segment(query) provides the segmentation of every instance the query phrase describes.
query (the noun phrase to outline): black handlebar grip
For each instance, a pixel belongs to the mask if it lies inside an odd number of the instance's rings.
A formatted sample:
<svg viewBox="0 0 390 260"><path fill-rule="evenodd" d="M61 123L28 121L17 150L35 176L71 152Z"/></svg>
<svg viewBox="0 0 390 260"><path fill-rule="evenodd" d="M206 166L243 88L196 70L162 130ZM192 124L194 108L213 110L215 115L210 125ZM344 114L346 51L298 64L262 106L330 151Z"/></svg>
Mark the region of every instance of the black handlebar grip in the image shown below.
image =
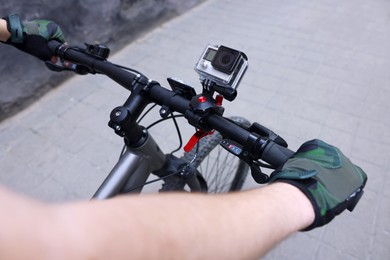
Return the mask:
<svg viewBox="0 0 390 260"><path fill-rule="evenodd" d="M278 167L283 165L294 153L294 152L288 149L273 142L270 142L265 148L261 156L261 159L267 162L271 165L275 167Z"/></svg>
<svg viewBox="0 0 390 260"><path fill-rule="evenodd" d="M57 56L57 48L61 45L63 44L55 40L52 40L48 42L48 47L53 55L56 56Z"/></svg>

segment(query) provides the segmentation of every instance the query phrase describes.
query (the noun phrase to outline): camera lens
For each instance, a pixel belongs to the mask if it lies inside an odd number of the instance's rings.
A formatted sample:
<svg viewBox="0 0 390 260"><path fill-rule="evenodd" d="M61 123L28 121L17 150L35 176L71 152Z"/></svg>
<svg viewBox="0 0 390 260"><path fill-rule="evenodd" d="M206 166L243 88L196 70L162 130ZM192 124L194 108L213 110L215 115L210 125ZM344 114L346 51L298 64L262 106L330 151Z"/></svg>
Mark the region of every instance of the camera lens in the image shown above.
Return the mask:
<svg viewBox="0 0 390 260"><path fill-rule="evenodd" d="M225 53L221 58L221 63L225 65L229 65L230 64L232 59L232 55L229 53Z"/></svg>
<svg viewBox="0 0 390 260"><path fill-rule="evenodd" d="M223 46L220 46L213 60L212 61L212 66L216 69L222 72L227 74L231 74L234 70L237 62L240 56L240 52L237 51Z"/></svg>

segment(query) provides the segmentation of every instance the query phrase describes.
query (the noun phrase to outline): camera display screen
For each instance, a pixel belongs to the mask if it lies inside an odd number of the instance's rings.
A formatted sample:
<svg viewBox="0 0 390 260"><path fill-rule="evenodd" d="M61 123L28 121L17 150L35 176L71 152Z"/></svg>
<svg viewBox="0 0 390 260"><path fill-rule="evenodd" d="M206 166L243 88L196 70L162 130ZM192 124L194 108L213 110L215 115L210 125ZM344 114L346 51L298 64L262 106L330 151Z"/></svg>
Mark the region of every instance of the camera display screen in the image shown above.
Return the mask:
<svg viewBox="0 0 390 260"><path fill-rule="evenodd" d="M216 50L209 48L203 59L204 59L211 62L215 56L215 55L217 52Z"/></svg>

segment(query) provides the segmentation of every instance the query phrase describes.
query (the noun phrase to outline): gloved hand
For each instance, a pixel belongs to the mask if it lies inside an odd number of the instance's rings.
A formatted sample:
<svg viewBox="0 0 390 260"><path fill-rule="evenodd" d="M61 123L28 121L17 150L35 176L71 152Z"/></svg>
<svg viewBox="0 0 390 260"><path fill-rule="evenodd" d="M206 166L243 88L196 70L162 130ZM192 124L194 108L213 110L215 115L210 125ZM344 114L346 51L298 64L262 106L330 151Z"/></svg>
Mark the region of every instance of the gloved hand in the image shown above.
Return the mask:
<svg viewBox="0 0 390 260"><path fill-rule="evenodd" d="M48 41L53 40L63 43L65 42L64 36L61 29L57 24L52 21L46 20L34 20L22 23L18 15L14 14L4 18L7 22L7 27L12 36L9 39L6 43L14 46L19 49L36 57L44 61L48 61L52 60L52 55L47 45Z"/></svg>
<svg viewBox="0 0 390 260"><path fill-rule="evenodd" d="M342 212L346 209L352 211L363 194L363 189L367 180L367 176L363 170L351 162L339 149L320 140L314 140L304 143L292 157L278 170L271 174L270 179L270 183L279 181L291 184L298 188L308 197L312 204L315 212L315 220L305 231L322 226L330 222L334 217Z"/></svg>

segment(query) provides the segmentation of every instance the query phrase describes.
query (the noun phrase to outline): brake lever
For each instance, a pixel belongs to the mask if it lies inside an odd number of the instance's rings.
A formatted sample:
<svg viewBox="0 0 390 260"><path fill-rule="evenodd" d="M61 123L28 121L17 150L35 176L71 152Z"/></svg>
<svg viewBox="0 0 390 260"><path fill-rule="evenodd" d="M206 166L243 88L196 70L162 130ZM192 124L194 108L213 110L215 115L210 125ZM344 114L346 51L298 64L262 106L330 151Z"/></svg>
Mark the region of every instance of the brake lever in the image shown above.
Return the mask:
<svg viewBox="0 0 390 260"><path fill-rule="evenodd" d="M256 182L260 184L264 184L268 182L269 180L269 176L261 171L261 169L259 165L254 161L252 161L252 163L250 165L251 173L252 177Z"/></svg>
<svg viewBox="0 0 390 260"><path fill-rule="evenodd" d="M247 130L249 131L260 135L261 136L265 137L270 140L286 148L288 147L288 145L286 141L280 136L268 128L256 122L255 121Z"/></svg>
<svg viewBox="0 0 390 260"><path fill-rule="evenodd" d="M89 73L93 73L88 69L88 67L80 65L74 64L69 65L71 66L66 66L60 65L62 66L53 63L49 61L45 61L45 64L48 69L55 72L70 71L76 73L80 75L85 75Z"/></svg>

